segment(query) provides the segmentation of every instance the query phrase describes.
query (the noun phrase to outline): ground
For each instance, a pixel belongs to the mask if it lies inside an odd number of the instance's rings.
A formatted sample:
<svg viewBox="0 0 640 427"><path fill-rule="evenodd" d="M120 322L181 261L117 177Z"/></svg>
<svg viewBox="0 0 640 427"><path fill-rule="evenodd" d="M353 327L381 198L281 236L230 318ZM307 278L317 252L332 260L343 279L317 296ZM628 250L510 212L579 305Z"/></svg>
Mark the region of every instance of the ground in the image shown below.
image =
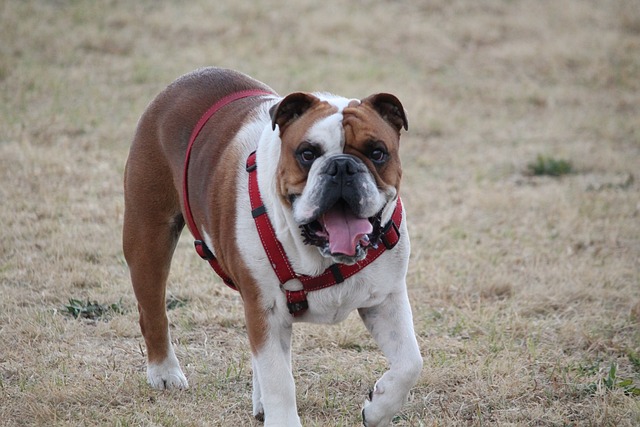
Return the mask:
<svg viewBox="0 0 640 427"><path fill-rule="evenodd" d="M156 392L145 385L145 351L121 244L123 168L137 120L149 101L177 76L204 65L236 68L265 82L279 92L325 90L360 99L378 91L396 93L409 112L409 132L402 136L403 181L401 191L409 215L412 249L408 283L425 370L394 426L449 426L458 425L627 426L640 425L640 19L640 10L634 0L597 1L577 0L338 1L256 2L159 1L9 0L0 4L0 426L55 425L155 426L258 425L251 417L251 366L240 301L193 252L188 232L184 232L173 263L170 287L172 335L192 388L185 392ZM359 426L361 403L377 377L387 368L383 358L356 315L336 327L295 327L294 367L300 415L305 426ZM531 165L569 163L570 172L555 177L553 168L535 176Z"/></svg>

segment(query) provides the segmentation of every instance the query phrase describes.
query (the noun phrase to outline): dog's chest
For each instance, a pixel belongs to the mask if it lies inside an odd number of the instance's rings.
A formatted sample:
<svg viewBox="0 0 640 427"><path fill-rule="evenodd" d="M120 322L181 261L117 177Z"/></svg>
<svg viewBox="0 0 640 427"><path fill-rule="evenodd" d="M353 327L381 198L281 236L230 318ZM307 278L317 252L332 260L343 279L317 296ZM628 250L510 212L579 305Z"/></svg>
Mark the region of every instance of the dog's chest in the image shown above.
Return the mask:
<svg viewBox="0 0 640 427"><path fill-rule="evenodd" d="M311 293L307 296L310 308L308 312L302 320L315 323L334 324L342 321L346 319L348 315L358 308L375 306L383 302L388 293L376 288L375 283L370 286L358 286L358 284L348 281L337 286Z"/></svg>

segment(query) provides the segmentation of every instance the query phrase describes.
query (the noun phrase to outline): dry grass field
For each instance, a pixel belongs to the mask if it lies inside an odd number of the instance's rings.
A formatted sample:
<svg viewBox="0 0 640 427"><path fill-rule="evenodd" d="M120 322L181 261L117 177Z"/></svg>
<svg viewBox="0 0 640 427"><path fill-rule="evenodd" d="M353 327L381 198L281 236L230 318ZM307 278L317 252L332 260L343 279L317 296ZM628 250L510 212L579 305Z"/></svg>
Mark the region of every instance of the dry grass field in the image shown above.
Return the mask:
<svg viewBox="0 0 640 427"><path fill-rule="evenodd" d="M121 249L122 173L137 119L151 99L177 76L206 64L235 68L266 82L282 94L296 90L325 90L356 98L383 90L397 94L409 111L409 131L402 139L404 178L402 192L410 218L413 253L408 279L419 343L426 363L423 374L394 425L401 426L640 426L640 10L637 0L486 0L248 1L3 0L0 4L0 426L258 426L251 416L251 366L239 296L225 287L193 250L186 230L174 259L170 288L172 335L192 388L183 392L156 392L146 386L144 349L133 295ZM384 359L358 319L355 315L336 327L295 327L294 366L300 414L306 426L359 426L360 408L368 389L386 367ZM569 162L570 173L552 177L556 165L536 176L531 164Z"/></svg>

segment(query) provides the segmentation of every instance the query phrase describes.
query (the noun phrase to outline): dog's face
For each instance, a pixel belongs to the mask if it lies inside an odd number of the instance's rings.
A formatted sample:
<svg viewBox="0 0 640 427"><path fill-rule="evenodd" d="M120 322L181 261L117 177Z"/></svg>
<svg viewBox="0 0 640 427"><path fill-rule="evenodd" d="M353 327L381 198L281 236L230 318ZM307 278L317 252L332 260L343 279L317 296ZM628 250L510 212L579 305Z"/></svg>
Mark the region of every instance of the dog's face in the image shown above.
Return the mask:
<svg viewBox="0 0 640 427"><path fill-rule="evenodd" d="M368 247L377 245L381 231L380 216L385 207L397 197L402 174L398 150L400 130L408 127L406 116L400 101L391 94L375 94L361 101L302 93L294 93L285 98L271 110L273 128L278 127L282 144L276 179L282 203L291 209L295 221L299 224L306 243L316 245L324 256L332 258L334 262L352 264L364 258Z"/></svg>

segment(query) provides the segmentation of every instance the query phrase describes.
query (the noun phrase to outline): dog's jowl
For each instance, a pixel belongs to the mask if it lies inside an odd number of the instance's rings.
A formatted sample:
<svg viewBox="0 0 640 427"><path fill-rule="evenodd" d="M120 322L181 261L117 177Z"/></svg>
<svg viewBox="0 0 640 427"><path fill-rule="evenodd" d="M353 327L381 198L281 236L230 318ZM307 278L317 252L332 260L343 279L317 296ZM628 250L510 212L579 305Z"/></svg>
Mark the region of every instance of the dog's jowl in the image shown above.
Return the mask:
<svg viewBox="0 0 640 427"><path fill-rule="evenodd" d="M300 426L290 354L291 329L294 322L335 323L343 320L355 309L389 361L390 368L376 383L364 404L362 415L365 426L387 426L401 408L423 365L414 332L405 279L410 249L406 219L399 193L402 173L399 152L400 132L408 126L403 106L395 96L381 92L359 100L322 93L294 93L282 98L262 82L231 70L206 67L179 78L154 99L140 119L126 166L123 246L139 308L140 322L148 353L147 378L153 388L188 388L188 383L172 347L165 305L165 291L172 255L185 223L194 235L197 253L207 260L228 286L238 290L242 296L253 367L253 414L270 426Z"/></svg>

